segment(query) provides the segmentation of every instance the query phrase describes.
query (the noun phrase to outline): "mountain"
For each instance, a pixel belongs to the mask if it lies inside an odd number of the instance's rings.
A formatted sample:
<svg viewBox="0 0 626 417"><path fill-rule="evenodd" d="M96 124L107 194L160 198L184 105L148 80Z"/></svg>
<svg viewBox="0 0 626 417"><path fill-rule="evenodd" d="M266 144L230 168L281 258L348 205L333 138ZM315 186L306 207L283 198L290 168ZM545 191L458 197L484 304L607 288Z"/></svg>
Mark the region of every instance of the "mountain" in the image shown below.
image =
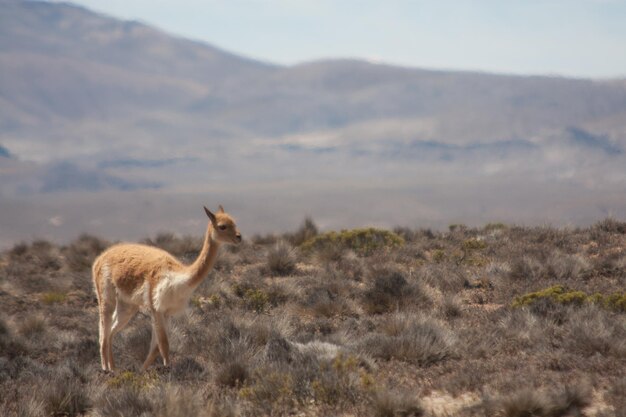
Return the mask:
<svg viewBox="0 0 626 417"><path fill-rule="evenodd" d="M626 213L626 204L618 197L626 188L626 81L442 71L398 67L355 60L324 60L286 67L248 59L204 43L180 38L138 22L121 21L68 3L4 0L0 2L0 206L0 225L17 237L36 231L62 237L108 223L107 231L122 231L134 236L152 228L140 208L152 207L155 216L172 216L172 229L191 230L173 200L189 208L207 194L249 207L242 212L256 231L292 226L252 208L261 206L270 213L283 208L290 223L317 210L323 226L370 223L391 226L404 223L440 226L449 221L515 220L534 222L547 221L581 223L602 215ZM60 212L81 220L63 227L46 221ZM135 209L136 230L113 215ZM41 217L36 228L25 212Z"/></svg>

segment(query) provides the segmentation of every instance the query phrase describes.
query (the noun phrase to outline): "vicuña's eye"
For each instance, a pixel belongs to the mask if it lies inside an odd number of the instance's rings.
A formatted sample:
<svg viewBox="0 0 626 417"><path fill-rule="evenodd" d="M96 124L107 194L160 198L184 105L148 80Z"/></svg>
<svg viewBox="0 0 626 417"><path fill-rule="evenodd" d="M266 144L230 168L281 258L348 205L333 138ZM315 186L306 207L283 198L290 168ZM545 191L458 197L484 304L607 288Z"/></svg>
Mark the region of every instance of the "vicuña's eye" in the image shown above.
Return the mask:
<svg viewBox="0 0 626 417"><path fill-rule="evenodd" d="M221 230L226 230L227 228L227 226L225 225L220 225L217 227Z"/></svg>

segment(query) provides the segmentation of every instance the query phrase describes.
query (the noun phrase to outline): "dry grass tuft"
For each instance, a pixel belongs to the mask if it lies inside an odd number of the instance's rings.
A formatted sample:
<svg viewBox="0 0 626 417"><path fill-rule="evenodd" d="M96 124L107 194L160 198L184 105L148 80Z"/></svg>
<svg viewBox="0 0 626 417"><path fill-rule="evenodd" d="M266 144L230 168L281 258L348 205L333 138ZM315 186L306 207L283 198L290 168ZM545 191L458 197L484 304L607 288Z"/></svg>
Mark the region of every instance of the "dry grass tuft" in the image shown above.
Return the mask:
<svg viewBox="0 0 626 417"><path fill-rule="evenodd" d="M424 411L419 401L414 397L406 393L402 393L386 390L377 390L374 394L371 400L372 414L377 417L419 417L424 415Z"/></svg>
<svg viewBox="0 0 626 417"><path fill-rule="evenodd" d="M530 388L526 388L518 391L503 398L499 402L503 412L506 417L529 417L533 416L544 417L563 417L575 415L580 416L584 410L591 402L591 388L587 383L582 384L566 386L556 389L548 390L538 390Z"/></svg>
<svg viewBox="0 0 626 417"><path fill-rule="evenodd" d="M296 270L296 259L294 250L286 241L279 241L268 251L267 258L267 269L272 275L279 276L285 276L293 274Z"/></svg>
<svg viewBox="0 0 626 417"><path fill-rule="evenodd" d="M395 359L421 366L425 366L440 362L455 356L456 340L455 335L436 320L431 318L413 315L396 314L390 317L385 322L384 333L373 333L363 338L360 344L363 351L371 356L385 360Z"/></svg>

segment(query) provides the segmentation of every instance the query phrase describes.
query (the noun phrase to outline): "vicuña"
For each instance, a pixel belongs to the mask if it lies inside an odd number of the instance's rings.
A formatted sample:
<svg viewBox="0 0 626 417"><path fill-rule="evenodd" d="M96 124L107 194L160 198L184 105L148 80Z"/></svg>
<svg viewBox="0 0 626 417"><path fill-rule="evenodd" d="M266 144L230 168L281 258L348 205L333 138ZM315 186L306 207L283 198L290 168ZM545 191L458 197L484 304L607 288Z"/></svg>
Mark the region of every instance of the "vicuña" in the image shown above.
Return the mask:
<svg viewBox="0 0 626 417"><path fill-rule="evenodd" d="M130 319L143 307L150 312L152 319L152 337L149 352L142 369L147 369L155 360L160 352L165 366L170 365L167 329L168 317L185 309L192 293L207 276L216 259L221 244L239 244L242 238L233 218L224 211L221 205L215 214L204 207L209 220L202 248L198 258L190 265L183 265L166 251L145 245L124 243L112 246L102 253L95 261L92 268L94 284L99 306L99 338L102 370L111 370L115 367L112 352L112 338L127 325Z"/></svg>

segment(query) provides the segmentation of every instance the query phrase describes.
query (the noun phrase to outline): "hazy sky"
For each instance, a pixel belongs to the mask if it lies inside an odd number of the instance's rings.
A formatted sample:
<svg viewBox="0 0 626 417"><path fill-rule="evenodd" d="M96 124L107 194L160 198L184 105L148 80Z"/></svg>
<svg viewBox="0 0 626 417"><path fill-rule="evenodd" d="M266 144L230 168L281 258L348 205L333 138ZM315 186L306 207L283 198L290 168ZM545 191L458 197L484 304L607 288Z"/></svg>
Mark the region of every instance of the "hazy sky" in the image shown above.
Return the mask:
<svg viewBox="0 0 626 417"><path fill-rule="evenodd" d="M121 18L138 20L155 25L169 32L204 41L236 53L275 63L291 64L324 58L355 57L411 66L446 69L463 69L525 74L534 73L590 77L626 77L626 0L322 0L76 0L77 4Z"/></svg>

